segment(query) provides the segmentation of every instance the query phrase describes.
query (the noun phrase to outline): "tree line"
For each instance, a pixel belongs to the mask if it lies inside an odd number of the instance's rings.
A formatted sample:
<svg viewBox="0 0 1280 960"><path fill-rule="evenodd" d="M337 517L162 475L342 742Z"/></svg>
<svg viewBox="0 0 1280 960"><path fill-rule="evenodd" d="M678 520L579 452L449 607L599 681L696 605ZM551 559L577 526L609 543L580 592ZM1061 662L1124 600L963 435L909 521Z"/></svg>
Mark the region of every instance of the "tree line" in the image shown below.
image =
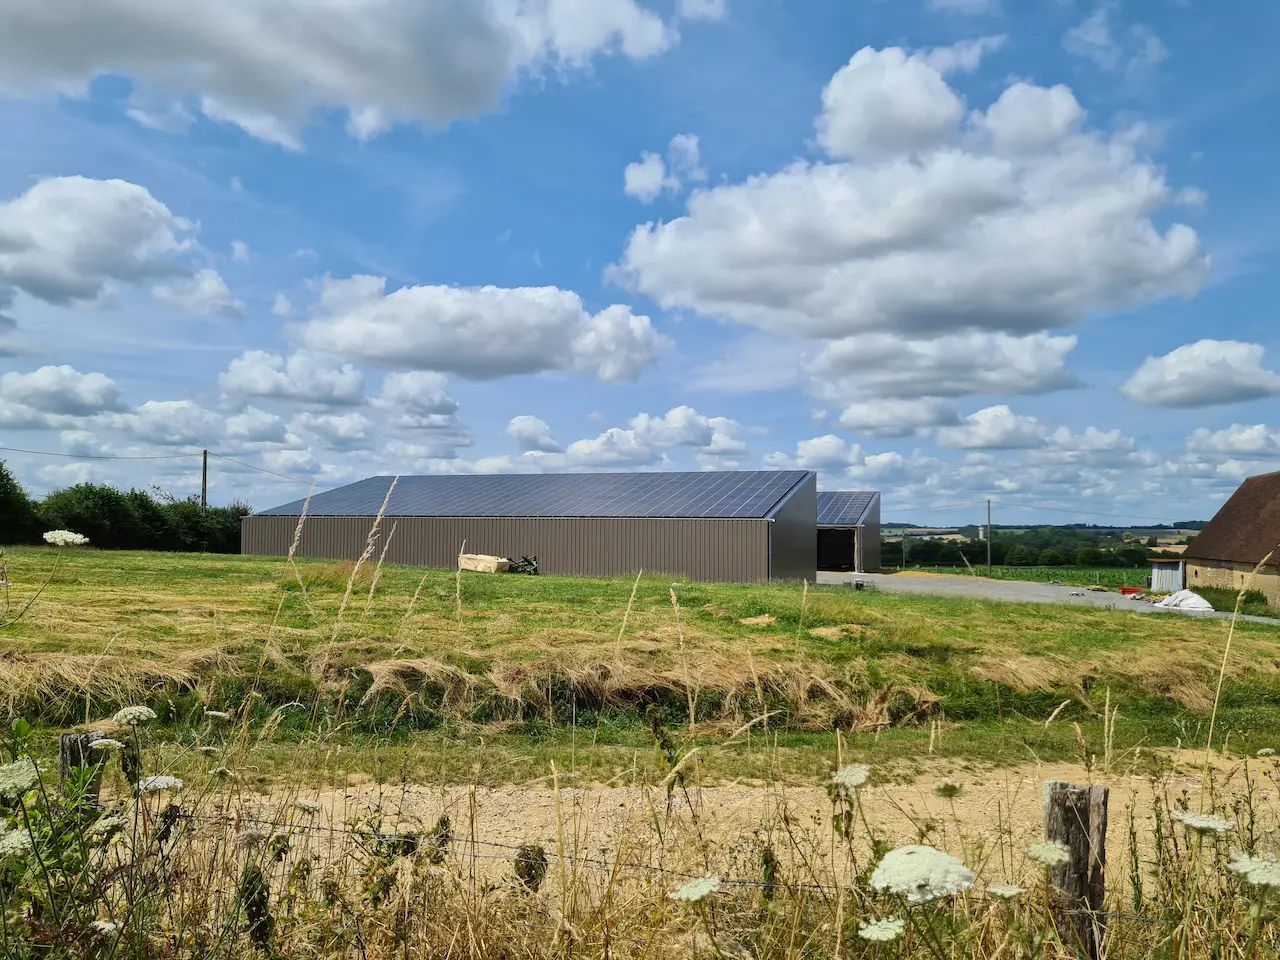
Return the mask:
<svg viewBox="0 0 1280 960"><path fill-rule="evenodd" d="M39 544L45 531L64 528L87 536L91 546L112 549L135 549L237 553L240 549L240 520L251 511L245 503L202 509L196 497L180 499L161 492L132 489L124 491L105 484L82 483L51 492L40 499L32 498L4 463L0 460L0 544Z"/></svg>
<svg viewBox="0 0 1280 960"><path fill-rule="evenodd" d="M1147 563L1154 543L1149 540L1147 544L1114 536L1101 536L1077 529L1057 527L1042 527L1015 533L997 532L991 543L991 563L1000 566L1041 566L1138 567ZM963 566L966 560L973 566L985 565L987 561L987 542L978 539L962 540L921 539L908 538L903 541L882 541L882 557L884 564L915 566L950 565ZM906 559L903 565L904 546Z"/></svg>

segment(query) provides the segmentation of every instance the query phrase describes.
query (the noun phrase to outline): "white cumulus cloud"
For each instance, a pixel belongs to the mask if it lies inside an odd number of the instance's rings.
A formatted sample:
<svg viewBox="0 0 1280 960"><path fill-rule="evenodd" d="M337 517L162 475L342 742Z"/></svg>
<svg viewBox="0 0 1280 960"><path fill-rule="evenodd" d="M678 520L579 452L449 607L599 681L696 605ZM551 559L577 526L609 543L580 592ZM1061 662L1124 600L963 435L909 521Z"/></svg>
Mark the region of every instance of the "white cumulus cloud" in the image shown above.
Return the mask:
<svg viewBox="0 0 1280 960"><path fill-rule="evenodd" d="M83 304L103 300L117 283L130 284L188 273L175 256L192 248L193 223L175 215L143 187L123 180L100 180L74 176L42 179L16 198L0 204L0 307L4 307L6 287L54 304Z"/></svg>
<svg viewBox="0 0 1280 960"><path fill-rule="evenodd" d="M625 306L614 305L592 315L575 293L554 287L494 287L412 286L385 293L385 279L364 276L341 280L325 279L316 314L304 329L304 340L312 347L373 364L448 372L479 379L559 369L576 369L604 380L632 380L653 361L664 342L647 317L635 315Z"/></svg>
<svg viewBox="0 0 1280 960"><path fill-rule="evenodd" d="M675 193L688 183L705 181L707 175L701 161L700 144L697 135L686 133L676 135L669 143L665 160L661 155L651 152L644 152L640 160L627 165L624 170L624 193L645 203L651 203L664 192Z"/></svg>
<svg viewBox="0 0 1280 960"><path fill-rule="evenodd" d="M97 372L81 373L70 365L44 366L29 373L11 372L0 376L0 399L29 408L40 413L74 416L89 416L117 409L120 405L121 389L111 378Z"/></svg>
<svg viewBox="0 0 1280 960"><path fill-rule="evenodd" d="M350 364L335 366L307 353L295 353L287 357L258 350L249 350L230 362L228 369L219 376L219 385L224 394L237 398L272 398L319 404L352 404L360 402L364 397L363 380L358 370Z"/></svg>
<svg viewBox="0 0 1280 960"><path fill-rule="evenodd" d="M1147 358L1121 389L1124 394L1136 402L1152 405L1176 407L1197 407L1240 402L1280 394L1280 375L1263 367L1264 348L1258 344L1236 341L1204 339L1179 347L1162 356Z"/></svg>
<svg viewBox="0 0 1280 960"><path fill-rule="evenodd" d="M555 438L548 424L536 416L528 415L518 415L510 420L504 432L523 450L555 453L563 450L562 446Z"/></svg>
<svg viewBox="0 0 1280 960"><path fill-rule="evenodd" d="M944 447L973 450L993 450L1031 448L1044 445L1049 432L1045 425L1035 418L1015 414L1007 405L994 405L980 410L969 416L959 425L941 428L937 432L937 441Z"/></svg>
<svg viewBox="0 0 1280 960"><path fill-rule="evenodd" d="M221 315L235 317L243 316L244 304L233 296L227 284L218 272L210 268L198 269L192 276L152 287L152 293L156 299L188 312L203 315Z"/></svg>
<svg viewBox="0 0 1280 960"><path fill-rule="evenodd" d="M440 125L489 111L524 73L564 72L587 67L596 57L616 52L635 60L660 53L678 39L675 30L637 0L352 0L317 7L307 0L241 0L232 7L215 0L189 0L178 17L164 0L77 0L51 5L35 0L13 0L6 4L0 40L0 93L21 94L50 90L73 95L85 93L93 79L110 74L129 76L135 88L131 116L152 127L183 130L194 111L241 128L252 136L299 150L309 117L328 108L344 112L352 136L370 138L400 121ZM715 3L704 2L689 9L714 13Z"/></svg>

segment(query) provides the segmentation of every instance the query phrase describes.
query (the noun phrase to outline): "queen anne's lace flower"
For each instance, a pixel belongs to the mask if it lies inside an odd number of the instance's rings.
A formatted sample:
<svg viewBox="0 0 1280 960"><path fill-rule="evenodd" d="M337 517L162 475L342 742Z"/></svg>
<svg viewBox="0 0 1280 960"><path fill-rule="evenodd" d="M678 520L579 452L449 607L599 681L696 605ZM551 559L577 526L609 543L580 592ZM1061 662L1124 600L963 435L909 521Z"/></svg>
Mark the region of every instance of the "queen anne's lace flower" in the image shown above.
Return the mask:
<svg viewBox="0 0 1280 960"><path fill-rule="evenodd" d="M113 722L123 725L137 725L155 720L157 716L154 710L146 706L135 705L122 708L113 717Z"/></svg>
<svg viewBox="0 0 1280 960"><path fill-rule="evenodd" d="M115 752L123 749L125 744L118 740L110 738L102 738L90 742L89 749L95 752Z"/></svg>
<svg viewBox="0 0 1280 960"><path fill-rule="evenodd" d="M892 917L866 923L859 925L858 936L865 940L875 942L890 942L901 936L905 929L905 922L901 919Z"/></svg>
<svg viewBox="0 0 1280 960"><path fill-rule="evenodd" d="M211 769L209 772L211 776L226 779L224 778L229 778L233 775L233 771L229 768L225 766L220 766Z"/></svg>
<svg viewBox="0 0 1280 960"><path fill-rule="evenodd" d="M1275 748L1265 747L1256 751L1256 756L1261 758L1268 757L1275 755L1276 751Z"/></svg>
<svg viewBox="0 0 1280 960"><path fill-rule="evenodd" d="M849 791L855 791L867 783L871 773L870 766L863 764L850 764L841 767L832 775L832 784Z"/></svg>
<svg viewBox="0 0 1280 960"><path fill-rule="evenodd" d="M670 899L676 901L694 903L718 892L721 888L721 879L715 875L707 875L684 884L668 895Z"/></svg>
<svg viewBox="0 0 1280 960"><path fill-rule="evenodd" d="M22 858L32 850L32 843L30 835L26 831L19 829L0 831L0 861L12 858Z"/></svg>
<svg viewBox="0 0 1280 960"><path fill-rule="evenodd" d="M1218 834L1232 832L1236 826L1234 822L1208 814L1185 811L1175 811L1172 818L1181 823L1190 830L1197 833L1213 833Z"/></svg>
<svg viewBox="0 0 1280 960"><path fill-rule="evenodd" d="M85 829L84 834L85 839L90 842L105 842L125 828L126 822L124 818L118 814L108 814L101 817Z"/></svg>
<svg viewBox="0 0 1280 960"><path fill-rule="evenodd" d="M89 541L89 537L67 530L54 530L43 533L43 539L49 544L60 547L77 546L86 545Z"/></svg>
<svg viewBox="0 0 1280 960"><path fill-rule="evenodd" d="M1248 883L1255 886L1268 887L1280 887L1280 862L1273 860L1240 854L1235 854L1228 864L1228 869L1239 875Z"/></svg>
<svg viewBox="0 0 1280 960"><path fill-rule="evenodd" d="M0 799L14 803L39 783L39 771L37 765L30 759L24 758L0 766Z"/></svg>
<svg viewBox="0 0 1280 960"><path fill-rule="evenodd" d="M1009 900L1016 898L1025 892L1025 888L1011 884L988 884L985 889L987 894L998 899Z"/></svg>
<svg viewBox="0 0 1280 960"><path fill-rule="evenodd" d="M118 931L118 925L111 921L102 919L97 919L90 924L91 930L96 934L105 937L113 935Z"/></svg>
<svg viewBox="0 0 1280 960"><path fill-rule="evenodd" d="M1029 857L1047 867L1062 865L1070 861L1071 857L1070 851L1064 844L1054 841L1044 841L1030 844L1026 851Z"/></svg>
<svg viewBox="0 0 1280 960"><path fill-rule="evenodd" d="M136 785L136 790L140 793L153 793L171 790L181 790L185 785L181 779L167 775L155 775L140 780Z"/></svg>
<svg viewBox="0 0 1280 960"><path fill-rule="evenodd" d="M921 845L907 845L891 851L884 856L871 875L872 888L905 896L909 902L921 903L962 892L972 886L977 877L961 861L933 847Z"/></svg>

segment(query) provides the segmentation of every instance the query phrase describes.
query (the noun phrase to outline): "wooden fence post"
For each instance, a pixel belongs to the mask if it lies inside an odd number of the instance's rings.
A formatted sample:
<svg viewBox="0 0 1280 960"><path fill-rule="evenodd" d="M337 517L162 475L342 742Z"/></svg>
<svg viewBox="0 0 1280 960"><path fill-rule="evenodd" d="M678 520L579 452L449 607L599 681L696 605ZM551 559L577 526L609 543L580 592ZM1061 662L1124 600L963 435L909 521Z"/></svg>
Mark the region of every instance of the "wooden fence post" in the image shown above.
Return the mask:
<svg viewBox="0 0 1280 960"><path fill-rule="evenodd" d="M1045 785L1045 838L1066 846L1070 853L1069 861L1049 869L1049 879L1058 892L1053 908L1059 934L1065 943L1077 946L1085 957L1095 960L1099 957L1105 932L1104 902L1106 853L1105 849L1109 791L1107 787L1071 784L1061 781L1047 781Z"/></svg>
<svg viewBox="0 0 1280 960"><path fill-rule="evenodd" d="M105 733L95 731L83 733L62 733L59 738L60 756L60 777L65 789L73 771L88 768L94 770L81 801L84 806L97 806L100 800L102 772L102 763L108 755L91 750L90 746L93 742L105 738Z"/></svg>

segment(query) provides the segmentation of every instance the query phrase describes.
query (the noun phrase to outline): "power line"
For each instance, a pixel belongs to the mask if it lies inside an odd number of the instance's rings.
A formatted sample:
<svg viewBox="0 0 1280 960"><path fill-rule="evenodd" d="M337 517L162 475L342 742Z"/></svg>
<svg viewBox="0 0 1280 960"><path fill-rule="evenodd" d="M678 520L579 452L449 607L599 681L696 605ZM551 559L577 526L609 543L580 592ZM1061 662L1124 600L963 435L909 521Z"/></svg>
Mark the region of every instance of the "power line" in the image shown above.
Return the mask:
<svg viewBox="0 0 1280 960"><path fill-rule="evenodd" d="M174 460L199 457L203 456L203 451L164 455L95 455L36 450L0 446L0 451L19 453L23 454L79 460L102 461L151 461ZM295 483L307 485L310 481L271 470L222 454L209 450L208 455L242 467Z"/></svg>
<svg viewBox="0 0 1280 960"><path fill-rule="evenodd" d="M0 446L0 451L12 452L31 455L54 457L83 460L120 461L161 460L173 460L201 456L201 452L194 452L165 455L92 455L34 450L4 446Z"/></svg>
<svg viewBox="0 0 1280 960"><path fill-rule="evenodd" d="M219 454L213 451L209 451L209 456L275 477L297 483L302 484L307 484L311 482L303 479L280 473L239 460L225 455Z"/></svg>

